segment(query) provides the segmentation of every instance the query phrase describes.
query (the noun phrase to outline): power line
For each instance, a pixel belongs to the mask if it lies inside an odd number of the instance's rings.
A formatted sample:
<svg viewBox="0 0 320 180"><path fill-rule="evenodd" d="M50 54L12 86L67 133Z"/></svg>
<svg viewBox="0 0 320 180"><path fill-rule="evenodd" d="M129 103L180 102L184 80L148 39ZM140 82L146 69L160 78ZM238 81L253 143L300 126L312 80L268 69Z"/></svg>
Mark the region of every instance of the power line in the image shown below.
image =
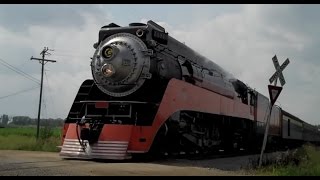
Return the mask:
<svg viewBox="0 0 320 180"><path fill-rule="evenodd" d="M10 69L26 78L38 84L40 84L40 81L37 79L28 74L21 70L11 65L2 59L0 59L0 63Z"/></svg>
<svg viewBox="0 0 320 180"><path fill-rule="evenodd" d="M69 49L69 50L64 49L60 49L54 48L55 50L55 52L59 52L71 54L79 54L79 51L74 51Z"/></svg>
<svg viewBox="0 0 320 180"><path fill-rule="evenodd" d="M48 89L49 90L48 92L50 100L51 100L53 105L52 104L53 113L56 117L56 113L54 107L54 103L51 93L50 95L49 93L49 91L51 91L50 89L52 88L49 86L49 83L46 71L44 71L45 75L47 81Z"/></svg>
<svg viewBox="0 0 320 180"><path fill-rule="evenodd" d="M42 101L44 102L42 102L44 107L44 111L45 109L44 113L41 114L47 119L48 117L47 108L47 104L45 103L47 103L45 95L44 96ZM45 94L45 93L44 92L44 94Z"/></svg>
<svg viewBox="0 0 320 180"><path fill-rule="evenodd" d="M25 92L30 91L34 89L39 88L39 86L35 86L35 87L27 89L13 93L5 96L0 97L0 99L2 99L12 96L20 94Z"/></svg>
<svg viewBox="0 0 320 180"><path fill-rule="evenodd" d="M68 50L56 49L55 47L55 52L54 56L61 56L70 57L85 58L90 58L89 56L85 55L78 54L80 53L77 51Z"/></svg>
<svg viewBox="0 0 320 180"><path fill-rule="evenodd" d="M56 54L53 56L59 56L70 57L83 58L91 58L88 56L77 55L69 54L62 54L58 53L60 54Z"/></svg>
<svg viewBox="0 0 320 180"><path fill-rule="evenodd" d="M3 61L1 62L0 62L1 64L16 72L21 75L29 79L38 83L40 83L40 81L27 73L26 73L23 71L12 65L11 65L7 62L2 59L0 59L0 61Z"/></svg>
<svg viewBox="0 0 320 180"><path fill-rule="evenodd" d="M10 64L4 60L2 59L0 59L0 61L1 61L6 64L6 65L11 67L12 68L13 68L18 71L24 74L25 75L29 76L29 77L34 79L38 81L40 81L27 73L16 67ZM19 66L21 66L25 64L25 63L21 65Z"/></svg>

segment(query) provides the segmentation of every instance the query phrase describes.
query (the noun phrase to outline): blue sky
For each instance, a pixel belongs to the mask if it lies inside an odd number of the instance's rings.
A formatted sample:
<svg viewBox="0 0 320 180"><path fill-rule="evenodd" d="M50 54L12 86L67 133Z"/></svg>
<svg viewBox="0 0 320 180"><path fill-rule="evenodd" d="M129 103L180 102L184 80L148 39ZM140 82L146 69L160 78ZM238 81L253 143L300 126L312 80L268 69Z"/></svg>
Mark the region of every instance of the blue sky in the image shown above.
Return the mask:
<svg viewBox="0 0 320 180"><path fill-rule="evenodd" d="M320 17L319 5L226 5L222 4L202 5L164 5L160 4L144 5L118 5L114 4L96 5L36 5L32 4L24 5L1 5L0 6L0 58L40 80L40 64L35 61L29 61L31 56L37 57L45 45L56 50L48 58L59 61L53 64L48 63L45 67L46 71L44 82L44 101L42 117L55 117L65 118L69 110L79 86L84 79L91 78L89 63L94 51L92 45L97 41L99 28L112 22L124 26L134 22L144 22L151 20L158 22L175 38L185 43L192 48L221 66L226 70L263 94L268 95L267 87L269 78L275 71L271 59L276 54L281 65L287 57L291 62L283 72L287 83L276 104L308 122L320 125L320 121L317 114L320 98L318 94L320 83L317 79L320 75L319 51L320 39L318 35L320 28L318 17ZM18 95L0 99L0 114L37 116L39 89L35 89ZM19 91L31 88L37 85L0 64L0 80L2 84L0 91L0 97Z"/></svg>

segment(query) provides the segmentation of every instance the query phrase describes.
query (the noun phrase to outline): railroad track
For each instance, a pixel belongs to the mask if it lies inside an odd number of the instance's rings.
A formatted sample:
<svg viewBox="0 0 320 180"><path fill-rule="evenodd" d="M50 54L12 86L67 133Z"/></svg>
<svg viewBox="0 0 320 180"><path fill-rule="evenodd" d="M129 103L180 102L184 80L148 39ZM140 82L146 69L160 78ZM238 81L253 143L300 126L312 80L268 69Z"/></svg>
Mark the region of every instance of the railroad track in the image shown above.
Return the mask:
<svg viewBox="0 0 320 180"><path fill-rule="evenodd" d="M203 154L199 153L189 154L182 152L178 153L174 153L168 154L169 153L160 154L154 155L156 154L142 154L134 155L132 159L128 161L141 162L151 161L164 160L177 159L196 160L206 160L213 159L224 158L240 156L255 155L259 153L257 152L249 152L245 151L235 152L228 152L219 151L221 152L216 152L208 154Z"/></svg>
<svg viewBox="0 0 320 180"><path fill-rule="evenodd" d="M187 154L183 152L169 154L167 153L159 155L143 154L135 156L130 160L128 161L141 162L151 161L164 160L176 159L197 160L207 160L223 158L227 158L241 156L260 155L261 151L260 150L256 150L252 151L240 150L242 151L234 152L218 151L206 154L197 153L191 154ZM299 147L290 147L292 148L284 149L279 149L275 150L267 149L264 152L265 154L270 153L283 152L288 150L292 150L297 148Z"/></svg>

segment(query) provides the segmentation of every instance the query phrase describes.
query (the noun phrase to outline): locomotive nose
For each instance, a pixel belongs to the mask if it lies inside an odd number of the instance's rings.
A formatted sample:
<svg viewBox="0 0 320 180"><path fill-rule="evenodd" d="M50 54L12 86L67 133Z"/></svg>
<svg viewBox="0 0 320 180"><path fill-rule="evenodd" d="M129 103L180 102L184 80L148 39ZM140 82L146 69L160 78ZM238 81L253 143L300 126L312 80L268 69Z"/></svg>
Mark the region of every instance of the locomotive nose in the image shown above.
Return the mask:
<svg viewBox="0 0 320 180"><path fill-rule="evenodd" d="M100 43L96 50L91 64L93 76L99 88L104 92L110 95L118 97L128 95L134 92L141 87L147 77L150 77L149 71L150 67L150 58L142 52L147 51L146 45L137 37L131 34L125 33L119 33L109 37Z"/></svg>

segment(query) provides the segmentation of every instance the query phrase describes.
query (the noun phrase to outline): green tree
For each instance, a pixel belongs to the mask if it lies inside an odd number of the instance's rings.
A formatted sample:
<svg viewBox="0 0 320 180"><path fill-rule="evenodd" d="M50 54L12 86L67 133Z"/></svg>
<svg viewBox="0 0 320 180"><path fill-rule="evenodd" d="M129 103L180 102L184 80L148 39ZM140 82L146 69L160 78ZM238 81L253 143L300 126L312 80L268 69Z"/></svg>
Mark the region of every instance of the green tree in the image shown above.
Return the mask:
<svg viewBox="0 0 320 180"><path fill-rule="evenodd" d="M2 116L2 123L3 125L7 125L7 124L9 120L9 119L8 115L4 114Z"/></svg>

